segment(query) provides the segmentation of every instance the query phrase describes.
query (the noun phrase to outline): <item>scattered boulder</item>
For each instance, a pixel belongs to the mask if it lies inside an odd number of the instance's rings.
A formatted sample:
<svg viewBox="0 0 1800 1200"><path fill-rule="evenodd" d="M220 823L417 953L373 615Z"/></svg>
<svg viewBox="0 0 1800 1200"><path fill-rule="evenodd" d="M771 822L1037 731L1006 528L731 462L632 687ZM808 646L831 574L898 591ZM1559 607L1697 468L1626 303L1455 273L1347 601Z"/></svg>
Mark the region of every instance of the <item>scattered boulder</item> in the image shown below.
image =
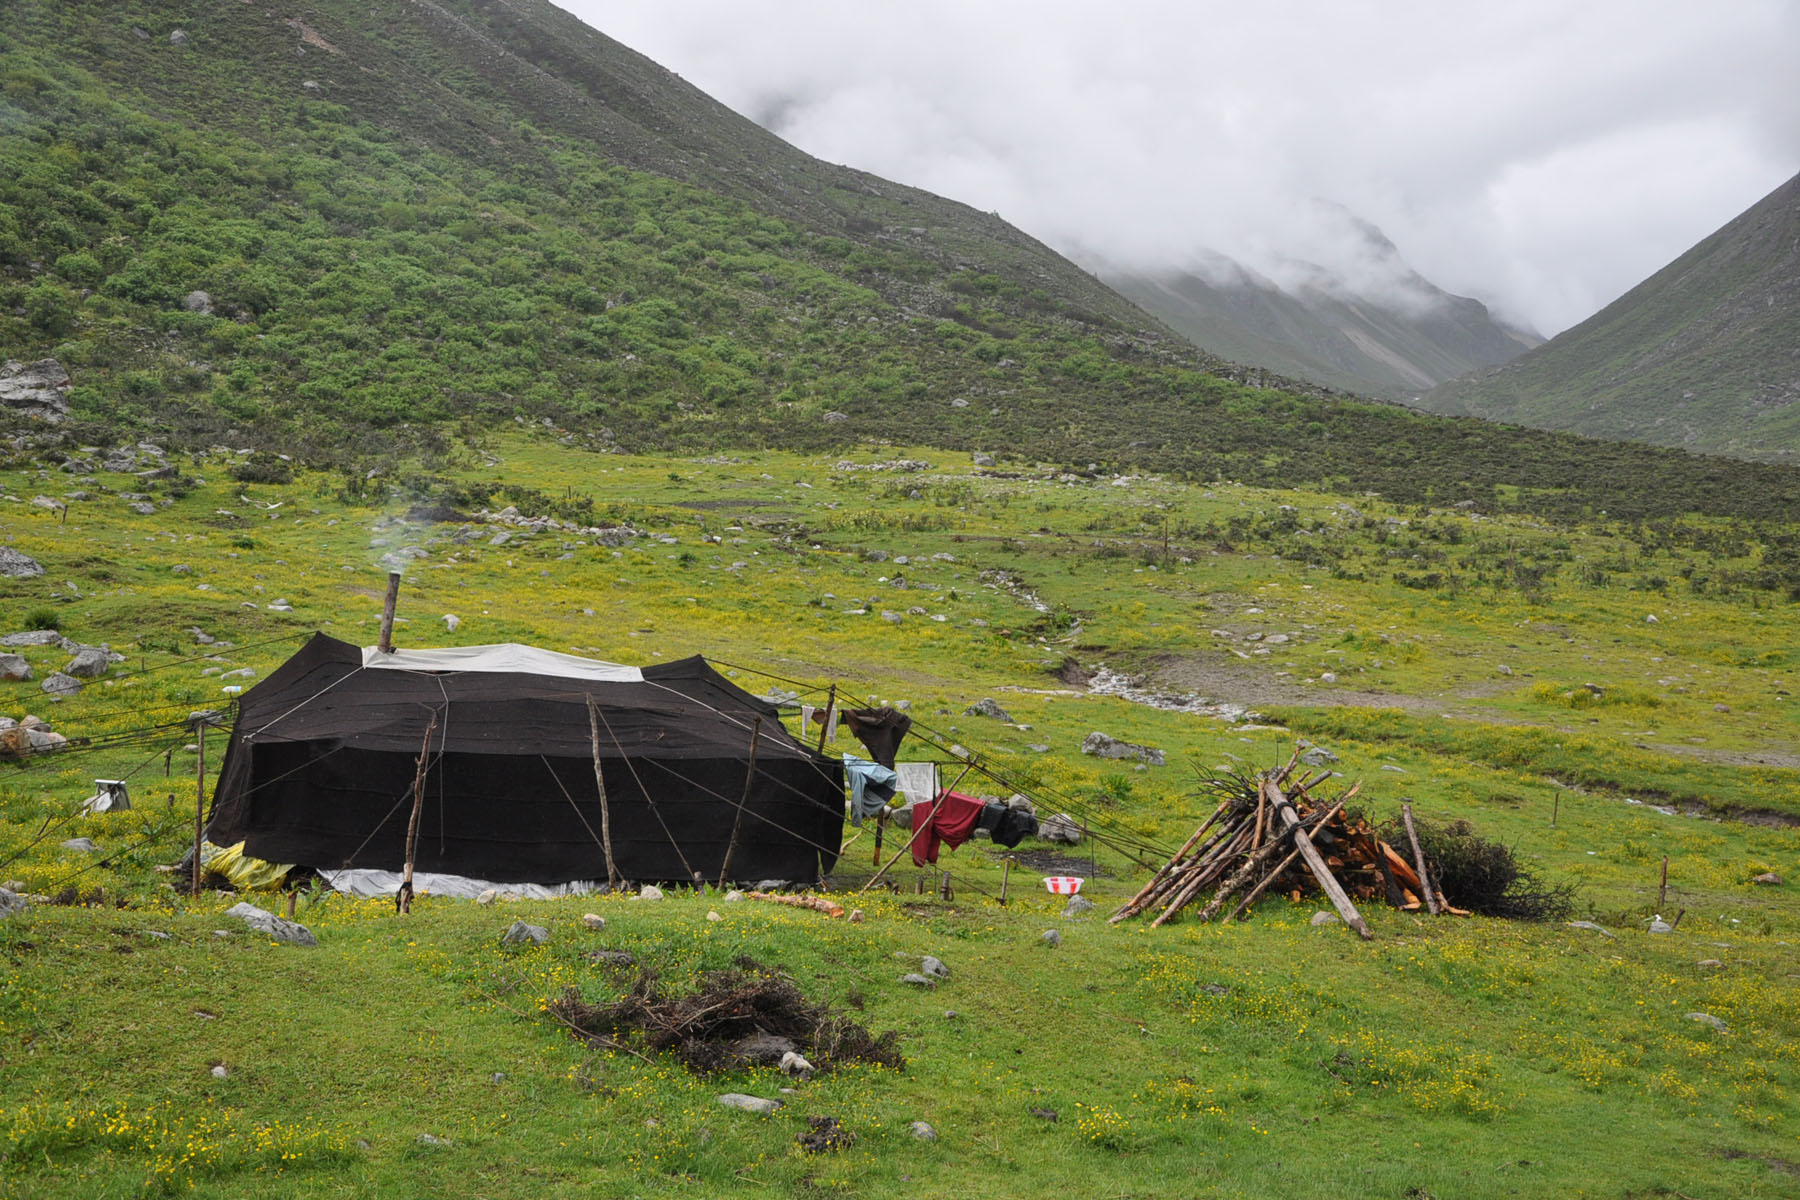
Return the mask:
<svg viewBox="0 0 1800 1200"><path fill-rule="evenodd" d="M80 678L94 678L105 674L111 664L109 651L94 647L85 647L77 651L63 670L66 674Z"/></svg>
<svg viewBox="0 0 1800 1200"><path fill-rule="evenodd" d="M665 895L661 888L655 885L643 885L638 894L638 899L655 901L664 899Z"/></svg>
<svg viewBox="0 0 1800 1200"><path fill-rule="evenodd" d="M1341 760L1336 754L1322 747L1310 744L1300 755L1299 760L1302 764L1315 767L1322 767L1337 763Z"/></svg>
<svg viewBox="0 0 1800 1200"><path fill-rule="evenodd" d="M1728 1032L1728 1026L1723 1020L1711 1014L1700 1012L1690 1012L1685 1014L1686 1018L1709 1026L1718 1032Z"/></svg>
<svg viewBox="0 0 1800 1200"><path fill-rule="evenodd" d="M0 681L28 681L33 678L32 669L23 655L14 653L0 653Z"/></svg>
<svg viewBox="0 0 1800 1200"><path fill-rule="evenodd" d="M827 423L839 423L849 420L848 415L839 411L829 411L823 414L822 420Z"/></svg>
<svg viewBox="0 0 1800 1200"><path fill-rule="evenodd" d="M278 941L309 947L317 946L316 937L303 925L283 918L245 902L241 902L227 910L224 915L242 920L249 927Z"/></svg>
<svg viewBox="0 0 1800 1200"><path fill-rule="evenodd" d="M28 363L9 359L0 365L0 405L53 423L65 420L69 407L67 392L73 384L66 369L53 357Z"/></svg>
<svg viewBox="0 0 1800 1200"><path fill-rule="evenodd" d="M0 887L0 919L11 917L25 912L30 906L28 901L10 888Z"/></svg>
<svg viewBox="0 0 1800 1200"><path fill-rule="evenodd" d="M1653 918L1648 927L1648 932L1652 934L1668 934L1673 932L1673 926L1662 920L1660 916Z"/></svg>
<svg viewBox="0 0 1800 1200"><path fill-rule="evenodd" d="M478 904L484 906L491 906L498 900L498 889L488 888L479 893L476 898Z"/></svg>
<svg viewBox="0 0 1800 1200"><path fill-rule="evenodd" d="M1071 896L1063 909L1062 916L1066 918L1081 916L1093 910L1097 907L1091 900L1079 895Z"/></svg>
<svg viewBox="0 0 1800 1200"><path fill-rule="evenodd" d="M583 925L590 930L604 930L606 923L605 918L592 912L584 914L582 918Z"/></svg>
<svg viewBox="0 0 1800 1200"><path fill-rule="evenodd" d="M212 316L214 311L212 296L204 290L195 290L188 293L183 300L183 307L186 312Z"/></svg>
<svg viewBox="0 0 1800 1200"><path fill-rule="evenodd" d="M1082 839L1081 827L1069 813L1058 813L1040 822L1037 836L1042 840L1072 846L1079 844Z"/></svg>
<svg viewBox="0 0 1800 1200"><path fill-rule="evenodd" d="M429 1133L420 1133L415 1141L421 1146L439 1148L449 1147L452 1143L447 1139L441 1138Z"/></svg>
<svg viewBox="0 0 1800 1200"><path fill-rule="evenodd" d="M908 1127L910 1132L915 1139L930 1142L938 1141L938 1134L932 1126L923 1121L913 1121Z"/></svg>
<svg viewBox="0 0 1800 1200"><path fill-rule="evenodd" d="M924 975L916 973L909 973L901 976L900 981L906 984L928 988L935 987L936 981Z"/></svg>
<svg viewBox="0 0 1800 1200"><path fill-rule="evenodd" d="M1088 735L1081 744L1081 752L1088 755L1111 759L1137 758L1150 765L1161 766L1165 764L1165 757L1162 751L1150 747L1124 742L1097 731Z"/></svg>
<svg viewBox="0 0 1800 1200"><path fill-rule="evenodd" d="M1600 925L1592 921L1585 920L1567 921L1568 926L1572 928L1588 930L1599 933L1603 936L1610 939L1614 937L1612 933Z"/></svg>
<svg viewBox="0 0 1800 1200"><path fill-rule="evenodd" d="M40 687L43 692L53 695L71 695L79 692L82 687L80 680L63 672L55 672L42 681Z"/></svg>
<svg viewBox="0 0 1800 1200"><path fill-rule="evenodd" d="M44 574L44 568L35 560L19 551L7 546L0 546L0 577L23 578L35 577Z"/></svg>
<svg viewBox="0 0 1800 1200"><path fill-rule="evenodd" d="M10 634L0 637L0 645L11 647L38 647L60 643L64 637L58 630L33 630ZM0 557L4 554L5 548L0 546Z"/></svg>
<svg viewBox="0 0 1800 1200"><path fill-rule="evenodd" d="M921 971L925 975L940 979L949 979L950 973L946 965L936 957L927 955L922 958L921 965Z"/></svg>
<svg viewBox="0 0 1800 1200"><path fill-rule="evenodd" d="M613 949L601 949L586 953L583 957L588 961L607 966L618 967L630 967L636 964L635 956L629 951Z"/></svg>
<svg viewBox="0 0 1800 1200"><path fill-rule="evenodd" d="M964 709L964 715L977 715L987 717L1011 724L1014 720L1007 711L990 698L985 698Z"/></svg>
<svg viewBox="0 0 1800 1200"><path fill-rule="evenodd" d="M1060 946L1062 938L1059 931L1055 929L1049 929L1044 931L1040 938L1043 943L1053 948Z"/></svg>
<svg viewBox="0 0 1800 1200"><path fill-rule="evenodd" d="M545 944L551 936L546 928L528 923L522 920L516 920L503 935L501 940L505 944Z"/></svg>
<svg viewBox="0 0 1800 1200"><path fill-rule="evenodd" d="M779 1068L784 1074L808 1077L814 1072L815 1068L804 1056L795 1051L789 1051L782 1056L779 1062Z"/></svg>
<svg viewBox="0 0 1800 1200"><path fill-rule="evenodd" d="M1315 927L1319 927L1337 923L1340 919L1338 915L1333 912L1320 911L1314 913L1310 920L1310 924Z"/></svg>
<svg viewBox="0 0 1800 1200"><path fill-rule="evenodd" d="M229 1074L228 1068L223 1064L216 1064L211 1067L210 1072L213 1077L221 1079L227 1078Z"/></svg>
<svg viewBox="0 0 1800 1200"><path fill-rule="evenodd" d="M718 1097L720 1105L765 1116L772 1115L782 1107L784 1101L757 1097L740 1093L725 1093Z"/></svg>
<svg viewBox="0 0 1800 1200"><path fill-rule="evenodd" d="M992 455L980 452L974 452L972 455L972 464L977 467L995 467L996 461Z"/></svg>
<svg viewBox="0 0 1800 1200"><path fill-rule="evenodd" d="M169 42L174 45L181 46L187 45L191 41L190 37L186 31L178 28L169 33Z"/></svg>
<svg viewBox="0 0 1800 1200"><path fill-rule="evenodd" d="M82 853L96 853L100 852L100 847L86 836L67 839L60 843L61 848Z"/></svg>
<svg viewBox="0 0 1800 1200"><path fill-rule="evenodd" d="M1697 968L1712 970L1722 969L1724 965L1720 959L1707 959L1699 960L1696 964Z"/></svg>

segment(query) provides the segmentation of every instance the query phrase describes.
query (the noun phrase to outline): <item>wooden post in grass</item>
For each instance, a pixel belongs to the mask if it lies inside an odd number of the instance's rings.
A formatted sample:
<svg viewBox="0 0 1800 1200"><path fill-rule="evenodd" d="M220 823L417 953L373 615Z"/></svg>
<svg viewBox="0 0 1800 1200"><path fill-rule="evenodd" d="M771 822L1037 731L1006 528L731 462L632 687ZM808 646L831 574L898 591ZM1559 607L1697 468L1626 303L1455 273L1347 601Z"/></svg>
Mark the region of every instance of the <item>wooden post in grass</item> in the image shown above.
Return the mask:
<svg viewBox="0 0 1800 1200"><path fill-rule="evenodd" d="M392 628L394 623L398 592L401 580L400 571L389 572L377 648L383 653L393 653Z"/></svg>
<svg viewBox="0 0 1800 1200"><path fill-rule="evenodd" d="M1560 804L1560 792L1556 792L1553 797L1553 810L1552 819L1549 826L1553 829L1556 828Z"/></svg>
<svg viewBox="0 0 1800 1200"><path fill-rule="evenodd" d="M762 718L758 717L753 727L749 749L746 779L742 799L737 808L727 849L720 872L718 886L723 890L735 850L744 810L749 800L754 779L756 756Z"/></svg>
<svg viewBox="0 0 1800 1200"><path fill-rule="evenodd" d="M1668 881L1668 856L1664 854L1662 858L1658 905L1659 910L1665 906Z"/></svg>
<svg viewBox="0 0 1800 1200"><path fill-rule="evenodd" d="M429 763L430 742L436 726L436 714L434 711L426 730L417 762L413 787L413 804L406 839L402 885L397 895L397 912L402 915L410 913L410 903L414 893L413 884L417 838L425 792L425 780Z"/></svg>
<svg viewBox="0 0 1800 1200"><path fill-rule="evenodd" d="M1007 855L1003 862L1003 877L998 902L1003 906L1008 903L1007 895L1010 873L1014 860L1013 856Z"/></svg>
<svg viewBox="0 0 1800 1200"><path fill-rule="evenodd" d="M610 814L608 797L603 776L598 733L598 715L596 702L591 694L586 697L590 723L591 753L601 815L602 847L607 870L609 890L617 891L621 878L615 864L610 835Z"/></svg>
<svg viewBox="0 0 1800 1200"><path fill-rule="evenodd" d="M952 875L948 870L944 870L941 874L940 887L940 898L946 901L953 899L953 893L950 880Z"/></svg>
<svg viewBox="0 0 1800 1200"><path fill-rule="evenodd" d="M201 852L203 833L205 754L205 731L208 723L202 718L198 725L198 752L196 782L196 811L194 833L191 894L197 897L200 893L202 875Z"/></svg>
<svg viewBox="0 0 1800 1200"><path fill-rule="evenodd" d="M1403 823L1407 833L1414 856L1415 868L1420 881L1420 889L1423 894L1423 898L1431 915L1439 915L1440 909L1432 883L1426 869L1426 862L1414 826L1409 802L1402 805Z"/></svg>

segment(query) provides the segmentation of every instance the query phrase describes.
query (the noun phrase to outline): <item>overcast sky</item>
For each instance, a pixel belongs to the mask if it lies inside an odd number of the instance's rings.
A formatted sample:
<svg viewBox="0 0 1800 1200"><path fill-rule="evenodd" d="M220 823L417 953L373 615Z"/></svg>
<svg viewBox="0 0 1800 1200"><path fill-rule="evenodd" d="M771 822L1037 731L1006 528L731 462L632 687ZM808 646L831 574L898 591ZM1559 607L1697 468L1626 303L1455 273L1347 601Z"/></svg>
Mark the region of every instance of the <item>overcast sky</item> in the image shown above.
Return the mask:
<svg viewBox="0 0 1800 1200"><path fill-rule="evenodd" d="M1178 268L1215 249L1268 272L1299 256L1354 272L1356 253L1313 200L1332 200L1381 227L1415 269L1447 290L1484 299L1500 314L1551 335L1597 310L1800 171L1800 0L1169 0L911 0L906 5L837 0L557 0L586 20L811 153L992 210L1090 267Z"/></svg>

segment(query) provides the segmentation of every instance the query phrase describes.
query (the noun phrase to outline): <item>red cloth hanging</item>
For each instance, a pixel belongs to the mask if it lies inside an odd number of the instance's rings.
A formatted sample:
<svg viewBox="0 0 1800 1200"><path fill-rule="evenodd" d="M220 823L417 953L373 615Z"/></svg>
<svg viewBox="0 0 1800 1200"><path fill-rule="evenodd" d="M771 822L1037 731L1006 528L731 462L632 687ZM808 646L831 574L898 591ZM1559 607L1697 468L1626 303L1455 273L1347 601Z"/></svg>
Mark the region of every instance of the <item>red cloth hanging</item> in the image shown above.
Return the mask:
<svg viewBox="0 0 1800 1200"><path fill-rule="evenodd" d="M952 850L969 840L976 828L985 805L981 800L947 790L939 793L936 801L920 801L911 806L915 833L911 846L914 865L921 866L937 862L940 843Z"/></svg>

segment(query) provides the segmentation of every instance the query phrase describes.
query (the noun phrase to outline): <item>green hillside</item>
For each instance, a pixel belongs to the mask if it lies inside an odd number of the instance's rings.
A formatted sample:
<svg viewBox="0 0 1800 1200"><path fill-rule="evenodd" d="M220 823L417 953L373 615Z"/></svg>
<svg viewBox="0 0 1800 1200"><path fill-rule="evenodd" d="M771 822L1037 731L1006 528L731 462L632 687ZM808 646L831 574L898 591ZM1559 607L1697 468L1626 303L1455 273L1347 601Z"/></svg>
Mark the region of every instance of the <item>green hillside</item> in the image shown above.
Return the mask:
<svg viewBox="0 0 1800 1200"><path fill-rule="evenodd" d="M540 3L341 3L283 16L251 4L16 4L0 61L0 344L20 362L54 356L71 374L70 417L58 439L24 419L40 450L69 452L124 432L190 445L259 446L361 477L397 453L434 453L449 429L548 421L584 446L641 450L741 445L846 446L871 437L1020 453L1086 467L1136 465L1203 479L1315 484L1407 502L1462 501L1558 514L1669 515L1688 510L1778 517L1800 502L1795 473L1418 415L1344 400L1204 357L1071 264L993 216L805 157L637 55Z"/></svg>
<svg viewBox="0 0 1800 1200"><path fill-rule="evenodd" d="M1515 362L1438 387L1419 401L1429 411L1480 416L1607 438L1622 438L1756 459L1786 458L1800 451L1800 252L1800 179L1799 175L1600 312Z"/></svg>

